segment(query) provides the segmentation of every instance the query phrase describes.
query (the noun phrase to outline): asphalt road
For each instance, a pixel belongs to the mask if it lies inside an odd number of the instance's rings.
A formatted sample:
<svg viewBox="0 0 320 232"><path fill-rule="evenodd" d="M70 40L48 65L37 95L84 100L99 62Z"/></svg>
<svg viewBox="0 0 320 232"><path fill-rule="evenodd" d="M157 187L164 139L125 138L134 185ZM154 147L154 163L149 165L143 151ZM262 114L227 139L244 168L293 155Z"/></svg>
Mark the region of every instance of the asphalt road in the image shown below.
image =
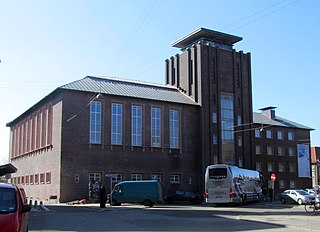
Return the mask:
<svg viewBox="0 0 320 232"><path fill-rule="evenodd" d="M292 205L284 205L277 203L257 203L239 207L220 207L205 205L194 206L187 204L157 205L152 208L148 208L138 205L128 205L113 207L107 206L101 210L97 204L68 206L63 204L57 205L47 205L48 211L32 211L29 215L29 231L136 231L261 231L265 230L270 231L320 231L320 213L309 215L304 210L304 206Z"/></svg>

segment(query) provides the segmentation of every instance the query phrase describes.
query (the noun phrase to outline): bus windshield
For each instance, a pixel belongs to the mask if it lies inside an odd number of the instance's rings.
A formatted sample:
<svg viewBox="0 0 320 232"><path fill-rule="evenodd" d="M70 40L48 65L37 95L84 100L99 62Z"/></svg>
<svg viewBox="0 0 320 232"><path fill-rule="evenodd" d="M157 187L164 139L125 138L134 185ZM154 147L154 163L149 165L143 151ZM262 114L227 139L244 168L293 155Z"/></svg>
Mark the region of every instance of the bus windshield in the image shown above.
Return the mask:
<svg viewBox="0 0 320 232"><path fill-rule="evenodd" d="M227 178L227 168L215 168L213 169L209 169L209 179L223 179Z"/></svg>

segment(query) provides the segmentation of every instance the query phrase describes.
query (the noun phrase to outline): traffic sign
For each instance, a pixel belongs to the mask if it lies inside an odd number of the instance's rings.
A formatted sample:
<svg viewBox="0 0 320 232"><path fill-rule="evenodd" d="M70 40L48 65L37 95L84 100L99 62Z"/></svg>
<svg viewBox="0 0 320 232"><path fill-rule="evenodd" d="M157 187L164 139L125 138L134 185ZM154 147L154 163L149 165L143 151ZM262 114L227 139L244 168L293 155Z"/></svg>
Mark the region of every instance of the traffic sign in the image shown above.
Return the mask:
<svg viewBox="0 0 320 232"><path fill-rule="evenodd" d="M104 176L112 178L117 178L117 174L113 173L108 173Z"/></svg>
<svg viewBox="0 0 320 232"><path fill-rule="evenodd" d="M274 182L276 181L276 176L273 172L271 175L271 181Z"/></svg>

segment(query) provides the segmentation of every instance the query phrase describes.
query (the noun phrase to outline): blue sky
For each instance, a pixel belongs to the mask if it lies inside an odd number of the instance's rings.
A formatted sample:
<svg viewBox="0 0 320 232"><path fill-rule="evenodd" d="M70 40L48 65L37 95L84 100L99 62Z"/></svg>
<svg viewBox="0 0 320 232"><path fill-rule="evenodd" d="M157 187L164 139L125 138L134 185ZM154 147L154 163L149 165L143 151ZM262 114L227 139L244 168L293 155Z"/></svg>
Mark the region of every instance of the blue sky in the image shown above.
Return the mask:
<svg viewBox="0 0 320 232"><path fill-rule="evenodd" d="M320 137L319 76L320 32L319 28L320 16L320 1L314 0L223 0L192 1L188 0L142 0L92 1L70 0L34 1L0 0L0 92L2 112L0 116L0 163L7 159L9 151L9 129L6 124L14 119L59 86L82 78L87 75L102 76L112 76L157 83L164 83L164 60L178 53L179 49L170 47L172 43L200 27L221 31L243 37L242 41L236 44L234 48L239 51L250 52L252 57L252 74L254 111L267 106L276 106L277 115L315 129L311 134L311 146L320 146Z"/></svg>

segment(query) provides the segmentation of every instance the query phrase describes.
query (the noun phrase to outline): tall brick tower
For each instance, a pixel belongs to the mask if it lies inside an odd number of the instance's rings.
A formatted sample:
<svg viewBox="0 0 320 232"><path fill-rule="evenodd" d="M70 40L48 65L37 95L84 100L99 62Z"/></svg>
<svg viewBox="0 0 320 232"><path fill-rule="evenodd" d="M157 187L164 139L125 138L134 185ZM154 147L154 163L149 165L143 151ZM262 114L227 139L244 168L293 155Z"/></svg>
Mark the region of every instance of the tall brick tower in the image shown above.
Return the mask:
<svg viewBox="0 0 320 232"><path fill-rule="evenodd" d="M240 37L224 33L203 28L201 28L173 43L173 47L181 48L181 53L174 56L166 60L166 71L165 76L167 84L175 86L182 92L191 98L200 105L199 112L199 120L201 120L201 152L202 158L201 171L209 164L224 163L249 168L253 168L252 157L252 140L250 128L253 122L252 113L251 59L250 54L242 51L236 51L232 46L243 39Z"/></svg>

